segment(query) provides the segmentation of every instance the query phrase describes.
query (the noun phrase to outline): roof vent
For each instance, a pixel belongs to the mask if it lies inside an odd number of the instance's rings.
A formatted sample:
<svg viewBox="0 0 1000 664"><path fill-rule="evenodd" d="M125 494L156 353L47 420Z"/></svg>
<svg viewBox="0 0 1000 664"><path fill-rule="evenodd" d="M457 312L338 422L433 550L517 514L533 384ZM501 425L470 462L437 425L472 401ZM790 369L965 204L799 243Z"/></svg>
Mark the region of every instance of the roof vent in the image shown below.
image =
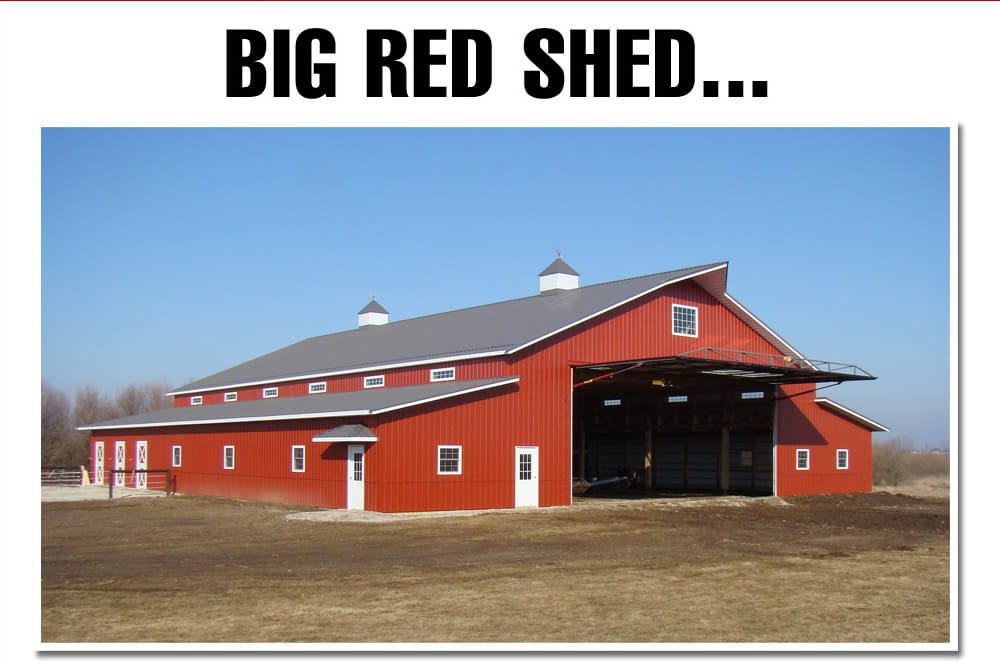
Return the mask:
<svg viewBox="0 0 1000 664"><path fill-rule="evenodd" d="M543 271L539 274L540 280L540 292L543 293L559 290L570 290L579 288L579 274L561 258L561 254L557 250L557 258Z"/></svg>
<svg viewBox="0 0 1000 664"><path fill-rule="evenodd" d="M389 321L389 312L377 302L373 294L372 299L362 310L358 312L358 324L359 328L371 325L386 325Z"/></svg>

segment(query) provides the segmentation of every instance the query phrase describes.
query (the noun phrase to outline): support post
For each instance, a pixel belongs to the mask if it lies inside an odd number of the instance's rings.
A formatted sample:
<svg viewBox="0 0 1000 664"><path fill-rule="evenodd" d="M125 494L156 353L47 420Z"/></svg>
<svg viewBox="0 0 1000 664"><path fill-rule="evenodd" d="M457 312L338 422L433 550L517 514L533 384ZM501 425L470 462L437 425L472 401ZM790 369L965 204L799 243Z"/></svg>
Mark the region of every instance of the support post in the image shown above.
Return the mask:
<svg viewBox="0 0 1000 664"><path fill-rule="evenodd" d="M653 431L651 422L648 418L645 433L644 475L644 490L648 492L651 490L653 482L653 470L652 465L653 449Z"/></svg>
<svg viewBox="0 0 1000 664"><path fill-rule="evenodd" d="M721 450L720 469L720 478L721 488L723 495L728 494L729 488L729 459L730 437L730 430L728 426L723 426L721 434L721 442L720 446Z"/></svg>

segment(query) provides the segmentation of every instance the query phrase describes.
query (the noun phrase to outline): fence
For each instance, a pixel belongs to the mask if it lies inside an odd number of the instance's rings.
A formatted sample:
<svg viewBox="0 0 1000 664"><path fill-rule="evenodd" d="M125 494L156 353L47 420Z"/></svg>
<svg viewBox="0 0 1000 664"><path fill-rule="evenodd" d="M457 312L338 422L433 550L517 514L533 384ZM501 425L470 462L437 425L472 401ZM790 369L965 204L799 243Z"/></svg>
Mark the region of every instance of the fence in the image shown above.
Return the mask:
<svg viewBox="0 0 1000 664"><path fill-rule="evenodd" d="M56 466L41 466L41 486L81 486L88 483L83 477L88 474L83 466L68 467Z"/></svg>
<svg viewBox="0 0 1000 664"><path fill-rule="evenodd" d="M42 466L41 471L41 486L98 486L106 483L110 498L114 498L114 488L163 491L169 495L173 490L172 469L104 469L101 477L96 477L83 466L73 467L62 467Z"/></svg>

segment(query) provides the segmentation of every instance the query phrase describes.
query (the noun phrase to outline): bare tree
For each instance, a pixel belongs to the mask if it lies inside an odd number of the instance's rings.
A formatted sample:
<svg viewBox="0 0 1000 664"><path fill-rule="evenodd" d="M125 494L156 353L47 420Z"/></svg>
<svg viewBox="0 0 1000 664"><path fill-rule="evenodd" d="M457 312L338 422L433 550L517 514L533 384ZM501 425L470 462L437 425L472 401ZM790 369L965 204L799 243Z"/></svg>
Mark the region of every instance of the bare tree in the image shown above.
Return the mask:
<svg viewBox="0 0 1000 664"><path fill-rule="evenodd" d="M43 381L41 385L41 464L46 465L68 465L75 464L77 459L73 454L73 439L70 421L70 408L68 399L64 393Z"/></svg>
<svg viewBox="0 0 1000 664"><path fill-rule="evenodd" d="M120 416L125 417L140 414L148 411L148 395L147 391L143 386L134 383L121 388L115 396L115 403L119 410Z"/></svg>
<svg viewBox="0 0 1000 664"><path fill-rule="evenodd" d="M147 411L152 412L167 409L173 407L173 398L167 395L172 386L165 379L157 379L147 383L145 387L147 395Z"/></svg>

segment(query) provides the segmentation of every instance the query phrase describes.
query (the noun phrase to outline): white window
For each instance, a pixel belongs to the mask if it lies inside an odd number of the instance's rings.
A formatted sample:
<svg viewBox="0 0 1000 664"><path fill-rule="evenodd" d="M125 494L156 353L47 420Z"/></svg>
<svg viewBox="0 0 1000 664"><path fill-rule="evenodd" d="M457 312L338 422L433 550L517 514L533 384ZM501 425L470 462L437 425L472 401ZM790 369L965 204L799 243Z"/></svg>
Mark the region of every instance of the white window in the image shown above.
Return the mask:
<svg viewBox="0 0 1000 664"><path fill-rule="evenodd" d="M621 399L607 399L603 401L603 406L621 406Z"/></svg>
<svg viewBox="0 0 1000 664"><path fill-rule="evenodd" d="M374 388L383 387L385 383L384 375L377 375L375 376L368 376L364 377L363 386L365 388Z"/></svg>
<svg viewBox="0 0 1000 664"><path fill-rule="evenodd" d="M849 451L846 449L836 449L836 469L848 469L849 465Z"/></svg>
<svg viewBox="0 0 1000 664"><path fill-rule="evenodd" d="M685 403L689 400L687 395L670 395L666 398L668 403Z"/></svg>
<svg viewBox="0 0 1000 664"><path fill-rule="evenodd" d="M741 395L741 399L764 399L764 391L754 391L752 392L743 392Z"/></svg>
<svg viewBox="0 0 1000 664"><path fill-rule="evenodd" d="M223 449L223 465L224 469L234 469L235 465L235 447L232 445L226 445Z"/></svg>
<svg viewBox="0 0 1000 664"><path fill-rule="evenodd" d="M238 392L228 392L224 394L224 402L234 402L238 400Z"/></svg>
<svg viewBox="0 0 1000 664"><path fill-rule="evenodd" d="M461 446L451 445L438 445L438 474L461 474Z"/></svg>
<svg viewBox="0 0 1000 664"><path fill-rule="evenodd" d="M292 447L291 468L292 472L305 472L305 445L293 445Z"/></svg>
<svg viewBox="0 0 1000 664"><path fill-rule="evenodd" d="M182 463L182 448L178 445L174 445L172 448L172 467L181 467Z"/></svg>
<svg viewBox="0 0 1000 664"><path fill-rule="evenodd" d="M809 463L810 451L807 449L796 449L796 470L809 470Z"/></svg>
<svg viewBox="0 0 1000 664"><path fill-rule="evenodd" d="M696 307L674 304L672 304L672 311L673 334L679 336L698 337L697 321L698 317L698 311Z"/></svg>
<svg viewBox="0 0 1000 664"><path fill-rule="evenodd" d="M324 380L324 382L320 382L310 383L308 388L309 394L313 394L324 393L327 391L327 384Z"/></svg>
<svg viewBox="0 0 1000 664"><path fill-rule="evenodd" d="M203 397L200 395L196 396L192 396L190 399L190 405L194 406L197 405L202 405L203 401Z"/></svg>
<svg viewBox="0 0 1000 664"><path fill-rule="evenodd" d="M432 369L430 372L430 381L433 382L453 380L455 379L455 368L446 368Z"/></svg>
<svg viewBox="0 0 1000 664"><path fill-rule="evenodd" d="M262 393L263 398L272 398L277 397L279 392L279 388L275 387L263 388L263 395Z"/></svg>

